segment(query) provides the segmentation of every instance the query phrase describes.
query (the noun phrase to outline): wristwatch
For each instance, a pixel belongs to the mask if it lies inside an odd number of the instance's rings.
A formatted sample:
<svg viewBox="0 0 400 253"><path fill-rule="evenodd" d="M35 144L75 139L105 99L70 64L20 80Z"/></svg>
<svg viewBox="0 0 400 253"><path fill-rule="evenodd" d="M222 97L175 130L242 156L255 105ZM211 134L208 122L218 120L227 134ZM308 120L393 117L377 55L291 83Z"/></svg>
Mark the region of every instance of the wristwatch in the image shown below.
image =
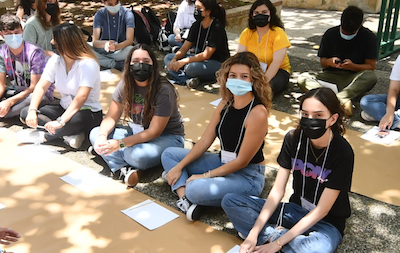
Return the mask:
<svg viewBox="0 0 400 253"><path fill-rule="evenodd" d="M66 122L65 124L65 120L64 122L61 117L58 117L56 121L62 125L63 126L65 126Z"/></svg>
<svg viewBox="0 0 400 253"><path fill-rule="evenodd" d="M119 148L121 149L126 147L125 143L121 140L123 139L118 140L119 142Z"/></svg>

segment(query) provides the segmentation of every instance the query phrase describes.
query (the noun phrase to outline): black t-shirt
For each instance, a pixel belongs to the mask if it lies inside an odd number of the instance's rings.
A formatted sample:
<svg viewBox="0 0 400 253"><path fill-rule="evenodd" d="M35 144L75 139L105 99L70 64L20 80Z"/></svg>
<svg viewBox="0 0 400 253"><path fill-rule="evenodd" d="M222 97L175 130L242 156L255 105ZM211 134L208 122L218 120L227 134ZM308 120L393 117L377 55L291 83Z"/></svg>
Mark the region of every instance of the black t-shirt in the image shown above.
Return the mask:
<svg viewBox="0 0 400 253"><path fill-rule="evenodd" d="M336 26L327 30L323 36L321 41L320 46L318 53L318 57L327 57L325 58L337 57L342 60L349 59L354 63L359 64L364 64L366 59L377 59L378 55L378 43L376 35L371 31L367 28L363 27L360 28L356 36L351 40L346 40L341 37L340 32L340 26ZM329 68L330 70L336 68Z"/></svg>
<svg viewBox="0 0 400 253"><path fill-rule="evenodd" d="M196 54L204 51L206 47L211 47L217 49L210 58L216 60L220 62L224 62L230 55L228 46L228 42L226 32L223 26L218 20L214 19L209 27L205 28L201 25L201 21L196 21L190 29L189 34L187 40L193 44L196 49L197 47ZM199 29L201 26L200 35L199 37Z"/></svg>
<svg viewBox="0 0 400 253"><path fill-rule="evenodd" d="M234 152L236 147L238 146L236 153L236 156L239 152L243 141L246 129L244 126L242 134L240 134L244 123L245 118L248 112L258 104L262 104L259 99L255 98L252 106L250 110L251 101L246 107L240 109L236 109L232 106L229 107L225 117L224 116L226 108L222 110L220 115L221 119L216 128L216 134L220 140L222 148L222 144L225 151ZM264 145L264 140L257 152L253 157L249 163L259 163L265 160L262 152Z"/></svg>
<svg viewBox="0 0 400 253"><path fill-rule="evenodd" d="M324 168L321 175L322 166L325 154L322 155L317 162L311 150L311 142L309 143L307 160L305 157L307 138L303 135L300 147L294 167L293 174L293 186L294 192L290 198L290 202L301 205L301 198L303 186L303 173L305 170L305 177L304 198L313 203L316 188L320 179L320 182L316 197L315 205L317 205L323 191L326 187L331 189L340 190L339 196L329 212L323 219L336 227L342 235L345 227L345 220L351 215L350 205L348 195L351 185L354 161L354 155L351 145L340 135L335 132L333 138L330 144ZM279 165L286 169L292 169L292 167L295 157L300 135L292 130L286 134L281 151L277 159ZM314 152L318 157L323 151L323 149L319 150L314 147ZM306 159L306 167L304 165Z"/></svg>

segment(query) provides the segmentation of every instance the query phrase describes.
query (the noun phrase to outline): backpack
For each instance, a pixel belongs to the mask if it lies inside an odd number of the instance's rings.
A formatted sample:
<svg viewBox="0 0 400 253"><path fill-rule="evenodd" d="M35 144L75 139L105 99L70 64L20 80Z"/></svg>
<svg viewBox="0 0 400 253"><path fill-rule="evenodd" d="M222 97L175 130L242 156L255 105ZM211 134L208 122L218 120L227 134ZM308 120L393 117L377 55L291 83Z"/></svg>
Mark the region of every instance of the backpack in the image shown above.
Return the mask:
<svg viewBox="0 0 400 253"><path fill-rule="evenodd" d="M158 49L161 51L165 52L169 52L171 51L171 47L168 42L168 37L169 35L165 28L164 21L163 25L160 30L158 35L157 40Z"/></svg>
<svg viewBox="0 0 400 253"><path fill-rule="evenodd" d="M141 13L145 16L150 26L150 30L153 40L154 44L155 43L157 42L156 37L157 39L160 29L160 21L153 10L150 8L146 6L141 9Z"/></svg>
<svg viewBox="0 0 400 253"><path fill-rule="evenodd" d="M168 34L169 35L173 33L173 26L176 19L177 13L173 11L169 11L167 14L167 18L166 22L164 26L165 26L165 29Z"/></svg>
<svg viewBox="0 0 400 253"><path fill-rule="evenodd" d="M150 45L152 43L152 39L150 31L150 25L146 18L141 12L137 11L134 10L132 5L131 4L130 8L134 16L135 22L134 39L134 43L138 43Z"/></svg>

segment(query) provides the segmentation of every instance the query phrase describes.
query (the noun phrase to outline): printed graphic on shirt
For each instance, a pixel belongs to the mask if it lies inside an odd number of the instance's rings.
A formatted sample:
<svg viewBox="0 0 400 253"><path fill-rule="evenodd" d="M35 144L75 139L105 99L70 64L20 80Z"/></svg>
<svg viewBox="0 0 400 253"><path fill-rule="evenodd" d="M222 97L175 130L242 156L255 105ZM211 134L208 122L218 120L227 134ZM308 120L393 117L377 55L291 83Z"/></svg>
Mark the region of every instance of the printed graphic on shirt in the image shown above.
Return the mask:
<svg viewBox="0 0 400 253"><path fill-rule="evenodd" d="M27 87L30 85L30 81L31 77L30 76L30 72L28 63L22 63L18 61L14 61L10 58L6 58L5 61L6 69L11 85L16 86L22 86Z"/></svg>
<svg viewBox="0 0 400 253"><path fill-rule="evenodd" d="M304 162L300 159L296 159L296 161L294 164L294 171L298 170L303 175L306 177L310 177L314 179L316 179L320 181L320 183L324 183L328 181L327 177L329 176L332 171L332 170L326 168L325 167L321 175L321 173L322 167L308 162L304 166ZM294 160L292 157L292 165Z"/></svg>
<svg viewBox="0 0 400 253"><path fill-rule="evenodd" d="M137 93L136 92L133 96L133 102L131 110L132 117L133 123L137 124L142 125L143 121L143 113L144 103L145 99L143 98L141 94Z"/></svg>

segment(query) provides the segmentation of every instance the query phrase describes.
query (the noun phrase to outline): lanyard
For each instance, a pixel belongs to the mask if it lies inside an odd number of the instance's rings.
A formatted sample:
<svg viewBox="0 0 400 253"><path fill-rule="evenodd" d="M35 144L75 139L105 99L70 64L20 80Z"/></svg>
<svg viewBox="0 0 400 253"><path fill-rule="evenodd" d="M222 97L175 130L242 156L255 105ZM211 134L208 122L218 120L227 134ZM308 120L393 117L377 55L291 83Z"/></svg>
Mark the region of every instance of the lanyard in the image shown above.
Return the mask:
<svg viewBox="0 0 400 253"><path fill-rule="evenodd" d="M239 145L239 141L241 140L243 133L245 122L248 116L250 111L251 111L253 103L254 103L254 96L251 102L250 106L247 112L242 124L241 130L237 143L234 153L238 153L237 152ZM228 111L229 107L227 107L222 118L220 122L220 124L218 128L218 133L220 137L220 141L222 150L225 150L224 147L221 132L221 127L223 123L225 117Z"/></svg>
<svg viewBox="0 0 400 253"><path fill-rule="evenodd" d="M265 63L267 63L267 49L269 37L270 29L269 29L267 33L267 37L265 45L265 50L264 48L265 52ZM258 47L258 59L261 59L261 54L260 47ZM258 34L257 35L258 37Z"/></svg>
<svg viewBox="0 0 400 253"><path fill-rule="evenodd" d="M202 26L202 22L200 22L198 36L196 46L196 53L204 52L202 51L204 51L207 39L212 23L213 23L213 19L212 19L210 24L208 28L207 29L207 30L204 40L203 44L202 49L200 52L198 51L199 49L199 42Z"/></svg>
<svg viewBox="0 0 400 253"><path fill-rule="evenodd" d="M317 185L314 194L313 202L314 206L316 202L316 199L320 183L322 179L322 175L324 170L324 167L326 162L327 156L331 142L332 132L330 129L330 134L329 141L324 157L323 163L321 169L320 175L317 178ZM306 149L305 160L304 162L302 182L302 193L301 197L303 197L304 199L305 183L305 178L307 162L308 155L309 139L310 138L307 138Z"/></svg>

